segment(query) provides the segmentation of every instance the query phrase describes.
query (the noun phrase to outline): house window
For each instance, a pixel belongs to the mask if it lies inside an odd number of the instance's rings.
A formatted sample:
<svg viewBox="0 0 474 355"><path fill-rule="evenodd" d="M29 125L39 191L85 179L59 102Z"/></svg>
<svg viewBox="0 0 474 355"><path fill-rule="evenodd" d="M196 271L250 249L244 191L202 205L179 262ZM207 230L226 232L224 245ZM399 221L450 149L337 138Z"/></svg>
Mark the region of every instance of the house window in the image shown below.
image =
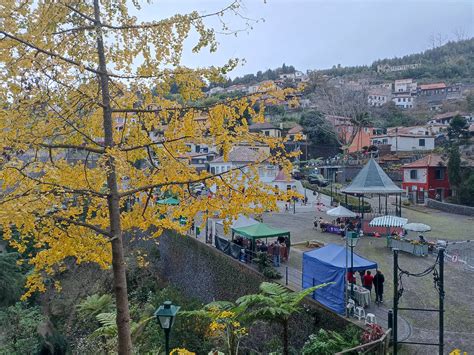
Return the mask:
<svg viewBox="0 0 474 355"><path fill-rule="evenodd" d="M425 145L425 139L419 139L419 145L420 147L424 147Z"/></svg>
<svg viewBox="0 0 474 355"><path fill-rule="evenodd" d="M417 170L410 170L410 179L415 180L417 180Z"/></svg>
<svg viewBox="0 0 474 355"><path fill-rule="evenodd" d="M388 138L387 140L386 138L382 140L382 144L388 144Z"/></svg>
<svg viewBox="0 0 474 355"><path fill-rule="evenodd" d="M445 176L445 172L444 169L440 168L437 168L435 171L435 179L438 180L444 180Z"/></svg>
<svg viewBox="0 0 474 355"><path fill-rule="evenodd" d="M268 131L264 131L265 135L265 136L269 136L270 134L270 132Z"/></svg>

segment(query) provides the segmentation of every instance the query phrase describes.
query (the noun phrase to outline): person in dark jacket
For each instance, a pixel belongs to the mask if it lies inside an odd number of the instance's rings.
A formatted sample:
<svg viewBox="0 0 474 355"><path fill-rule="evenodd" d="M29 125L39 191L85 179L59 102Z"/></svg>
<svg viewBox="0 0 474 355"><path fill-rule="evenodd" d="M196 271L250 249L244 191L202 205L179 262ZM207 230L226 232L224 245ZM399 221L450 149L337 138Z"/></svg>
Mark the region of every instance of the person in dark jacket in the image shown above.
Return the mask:
<svg viewBox="0 0 474 355"><path fill-rule="evenodd" d="M380 270L377 270L376 274L373 278L373 284L376 296L376 303L382 303L383 301L383 292L384 276Z"/></svg>

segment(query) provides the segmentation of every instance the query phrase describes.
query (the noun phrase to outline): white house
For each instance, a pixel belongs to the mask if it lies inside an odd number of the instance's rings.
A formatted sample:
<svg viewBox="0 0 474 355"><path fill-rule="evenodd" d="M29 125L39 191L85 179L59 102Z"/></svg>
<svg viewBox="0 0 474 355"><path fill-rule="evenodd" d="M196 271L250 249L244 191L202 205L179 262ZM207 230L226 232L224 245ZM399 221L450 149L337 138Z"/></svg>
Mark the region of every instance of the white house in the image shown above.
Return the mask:
<svg viewBox="0 0 474 355"><path fill-rule="evenodd" d="M263 161L266 155L262 154L262 150L254 149L250 147L238 146L240 147L234 147L229 153L226 161L223 156L218 157L212 161L209 162L209 171L213 174L218 174L226 172L232 169L240 168L244 171L250 170L245 166L250 163L254 163L258 161ZM258 173L260 180L267 183L272 181L277 175L278 171L278 167L266 162L258 164Z"/></svg>
<svg viewBox="0 0 474 355"><path fill-rule="evenodd" d="M369 90L368 100L368 104L373 107L379 107L389 102L391 98L391 92L390 90L382 89L374 89L370 91Z"/></svg>
<svg viewBox="0 0 474 355"><path fill-rule="evenodd" d="M389 149L393 152L420 151L429 151L435 149L435 137L433 136L412 134L402 134L393 132L382 135L378 135L371 138L371 145L389 145L392 147Z"/></svg>
<svg viewBox="0 0 474 355"><path fill-rule="evenodd" d="M261 133L265 135L266 136L280 138L281 136L281 129L268 122L265 122L261 123L256 123L249 126L249 131L255 133Z"/></svg>
<svg viewBox="0 0 474 355"><path fill-rule="evenodd" d="M269 184L283 192L285 192L289 190L293 190L298 192L300 193L304 193L303 187L300 181L298 181L286 175L283 170L280 170L275 178Z"/></svg>
<svg viewBox="0 0 474 355"><path fill-rule="evenodd" d="M460 112L461 111L455 111L453 112L449 112L440 114L433 116L433 118L428 121L428 124L434 126L440 126L449 125L450 121L455 117L459 115L460 116L464 118L469 123L474 123L474 117L468 114Z"/></svg>
<svg viewBox="0 0 474 355"><path fill-rule="evenodd" d="M208 92L208 95L212 95L223 92L226 90L222 87L219 86L211 88Z"/></svg>
<svg viewBox="0 0 474 355"><path fill-rule="evenodd" d="M417 91L417 83L411 79L403 79L399 80L395 80L394 85L394 93L416 93Z"/></svg>
<svg viewBox="0 0 474 355"><path fill-rule="evenodd" d="M405 109L410 109L414 107L415 103L415 97L411 96L411 94L394 94L394 96L392 99L396 106Z"/></svg>
<svg viewBox="0 0 474 355"><path fill-rule="evenodd" d="M280 80L301 81L303 81L303 82L308 80L308 76L302 72L300 71L296 71L293 73L280 74L279 77Z"/></svg>

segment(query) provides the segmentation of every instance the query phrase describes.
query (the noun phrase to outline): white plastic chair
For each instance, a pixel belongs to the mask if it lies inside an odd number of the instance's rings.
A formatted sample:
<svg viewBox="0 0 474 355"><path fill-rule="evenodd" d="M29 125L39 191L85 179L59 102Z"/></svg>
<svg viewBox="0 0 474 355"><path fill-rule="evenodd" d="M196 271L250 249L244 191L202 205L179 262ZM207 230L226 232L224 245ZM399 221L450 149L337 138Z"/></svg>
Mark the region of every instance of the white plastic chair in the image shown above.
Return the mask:
<svg viewBox="0 0 474 355"><path fill-rule="evenodd" d="M348 311L349 314L352 314L354 311L356 305L354 300L353 299L349 299L347 304L346 307Z"/></svg>
<svg viewBox="0 0 474 355"><path fill-rule="evenodd" d="M371 313L367 313L365 320L365 324L368 325L377 324L376 316L375 315Z"/></svg>
<svg viewBox="0 0 474 355"><path fill-rule="evenodd" d="M359 306L355 308L354 318L355 316L358 320L365 319L366 316L364 308Z"/></svg>

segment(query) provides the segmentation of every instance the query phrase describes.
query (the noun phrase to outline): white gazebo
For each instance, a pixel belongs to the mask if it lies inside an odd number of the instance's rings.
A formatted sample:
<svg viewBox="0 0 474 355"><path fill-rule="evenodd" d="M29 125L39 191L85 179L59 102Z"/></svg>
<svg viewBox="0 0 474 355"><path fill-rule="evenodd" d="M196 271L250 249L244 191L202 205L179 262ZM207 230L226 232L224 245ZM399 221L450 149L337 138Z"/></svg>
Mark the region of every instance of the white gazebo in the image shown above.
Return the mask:
<svg viewBox="0 0 474 355"><path fill-rule="evenodd" d="M364 207L364 195L378 195L379 199L378 213L382 215L381 196L385 196L385 215L389 215L388 208L388 195L396 195L396 206L395 215L401 218L401 196L404 191L396 185L373 158L371 158L354 179L351 184L341 191L346 194L346 206L347 204L347 195L353 195L359 197L359 211L364 217L364 208L360 211L361 201L362 198L362 206Z"/></svg>

